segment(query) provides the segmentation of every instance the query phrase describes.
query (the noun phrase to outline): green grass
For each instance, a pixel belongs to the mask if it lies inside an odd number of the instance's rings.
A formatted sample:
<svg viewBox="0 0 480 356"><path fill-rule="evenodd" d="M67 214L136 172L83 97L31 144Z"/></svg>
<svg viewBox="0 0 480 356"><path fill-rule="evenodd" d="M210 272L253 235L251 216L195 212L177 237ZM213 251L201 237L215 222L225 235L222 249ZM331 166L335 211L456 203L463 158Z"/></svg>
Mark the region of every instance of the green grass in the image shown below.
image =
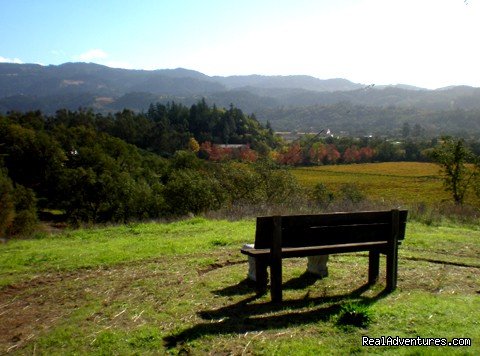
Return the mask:
<svg viewBox="0 0 480 356"><path fill-rule="evenodd" d="M220 246L238 245L239 241L246 241L255 223L221 223L214 221L208 221L202 218L196 218L169 224L138 224L101 228L82 229L66 232L60 235L52 235L38 239L22 240L15 240L2 249L2 262L0 266L0 286L10 283L24 275L28 275L34 272L51 271L66 271L84 268L106 267L115 264L141 260L163 256L178 256L195 251L200 253L216 249ZM232 227L236 231L235 236L230 235Z"/></svg>
<svg viewBox="0 0 480 356"><path fill-rule="evenodd" d="M168 224L153 223L70 231L41 239L15 240L0 246L0 353L48 355L83 354L222 354L299 355L368 353L387 354L480 354L480 228L447 224L428 226L415 222L408 223L406 238L400 249L398 290L388 295L383 295L384 279L370 288L363 286L367 279L368 259L365 253L330 256L329 277L319 280L304 274L306 263L304 259L284 259L284 302L280 305L271 304L269 295L257 296L245 279L247 267L246 258L238 252L242 243L254 241L254 221L226 222L197 218ZM371 337L390 336L417 337L471 337L473 347L363 347L360 340L365 334ZM357 305L372 319L364 328L340 324L339 319L347 305ZM381 272L383 277L386 262L381 259Z"/></svg>

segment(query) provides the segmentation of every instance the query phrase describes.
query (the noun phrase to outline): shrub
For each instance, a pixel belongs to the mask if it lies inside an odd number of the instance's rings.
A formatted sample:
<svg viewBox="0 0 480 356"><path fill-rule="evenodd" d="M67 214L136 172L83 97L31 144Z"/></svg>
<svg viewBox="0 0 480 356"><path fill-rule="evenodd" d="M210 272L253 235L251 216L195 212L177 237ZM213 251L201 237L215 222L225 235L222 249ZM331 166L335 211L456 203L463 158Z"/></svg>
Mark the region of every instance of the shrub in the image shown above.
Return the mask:
<svg viewBox="0 0 480 356"><path fill-rule="evenodd" d="M35 229L38 222L36 206L36 199L35 194L32 190L21 185L17 184L14 189L15 215L13 223L8 230L8 234L12 236L15 235L30 235Z"/></svg>
<svg viewBox="0 0 480 356"><path fill-rule="evenodd" d="M195 154L194 152L188 151L176 151L171 159L170 164L173 169L196 169L200 168L203 163Z"/></svg>
<svg viewBox="0 0 480 356"><path fill-rule="evenodd" d="M251 165L235 162L230 162L220 166L216 172L218 180L228 196L228 200L232 203L251 204L255 204L263 202L266 200L266 192L265 185L260 174L253 169Z"/></svg>
<svg viewBox="0 0 480 356"><path fill-rule="evenodd" d="M19 184L13 185L10 179L4 172L0 171L0 237L6 236L27 235L33 232L37 224L36 198L33 191Z"/></svg>
<svg viewBox="0 0 480 356"><path fill-rule="evenodd" d="M15 218L15 210L13 196L13 186L11 181L5 173L0 169L0 237L3 237Z"/></svg>
<svg viewBox="0 0 480 356"><path fill-rule="evenodd" d="M314 201L322 206L327 206L333 201L335 197L333 192L328 189L325 184L324 184L320 182L315 185L311 194L312 197Z"/></svg>
<svg viewBox="0 0 480 356"><path fill-rule="evenodd" d="M191 212L195 214L209 210L218 209L226 199L225 193L216 179L202 172L189 169L174 170L170 175L169 179L165 187L164 194L169 213L176 215L185 215Z"/></svg>
<svg viewBox="0 0 480 356"><path fill-rule="evenodd" d="M298 183L297 179L294 177L288 169L280 168L268 162L263 162L255 165L255 170L262 178L263 183L265 186L266 201L270 203L284 203L293 200L302 195L303 191Z"/></svg>
<svg viewBox="0 0 480 356"><path fill-rule="evenodd" d="M345 201L351 202L355 204L357 204L365 200L366 198L365 194L361 191L358 185L354 183L345 183L347 184L342 184L340 187L340 193L342 197Z"/></svg>
<svg viewBox="0 0 480 356"><path fill-rule="evenodd" d="M341 307L337 322L338 325L344 326L367 327L372 321L372 313L368 307L362 304L356 303L351 302L346 304Z"/></svg>

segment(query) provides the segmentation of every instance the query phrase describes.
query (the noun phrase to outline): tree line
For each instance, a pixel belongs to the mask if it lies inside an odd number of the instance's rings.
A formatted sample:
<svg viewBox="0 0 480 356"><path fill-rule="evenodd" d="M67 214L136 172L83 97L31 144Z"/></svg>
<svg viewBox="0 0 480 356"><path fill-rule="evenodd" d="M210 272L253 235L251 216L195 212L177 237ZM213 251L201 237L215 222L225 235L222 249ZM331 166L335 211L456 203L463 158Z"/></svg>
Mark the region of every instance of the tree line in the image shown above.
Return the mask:
<svg viewBox="0 0 480 356"><path fill-rule="evenodd" d="M258 117L262 122L270 121L278 131L319 131L325 128L329 128L333 131L344 135L357 137L371 135L379 137L399 137L406 133L410 138L431 139L445 134L466 139L480 139L480 110L475 108L469 109L454 108L456 104L452 103L453 108L441 110L423 109L414 106L388 105L367 106L344 101L328 105L294 106L287 106L270 109L265 109L256 111Z"/></svg>
<svg viewBox="0 0 480 356"><path fill-rule="evenodd" d="M317 136L313 135L306 135L299 139L287 144L280 145L277 149L271 152L271 156L280 164L289 165L318 165L364 163L401 161L432 162L431 152L438 144L438 139L416 139L402 137L396 138L366 137L334 137L330 136L326 137ZM468 142L467 145L471 146L473 150L477 150L477 145L473 142Z"/></svg>

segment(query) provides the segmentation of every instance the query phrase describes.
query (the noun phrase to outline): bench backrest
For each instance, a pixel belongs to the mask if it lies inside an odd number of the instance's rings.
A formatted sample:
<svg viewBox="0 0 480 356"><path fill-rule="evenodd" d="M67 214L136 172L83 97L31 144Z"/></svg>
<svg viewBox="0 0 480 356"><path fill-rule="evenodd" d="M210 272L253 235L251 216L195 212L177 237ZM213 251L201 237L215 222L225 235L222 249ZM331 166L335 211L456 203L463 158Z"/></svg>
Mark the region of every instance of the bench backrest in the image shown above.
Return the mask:
<svg viewBox="0 0 480 356"><path fill-rule="evenodd" d="M281 223L281 247L302 247L380 241L386 241L391 238L392 230L392 211L368 211L366 212L342 213L333 213L313 215L302 215L277 217ZM256 225L255 249L272 248L274 229L274 216L258 217ZM404 239L406 226L407 210L399 210L399 229L397 238L400 242Z"/></svg>

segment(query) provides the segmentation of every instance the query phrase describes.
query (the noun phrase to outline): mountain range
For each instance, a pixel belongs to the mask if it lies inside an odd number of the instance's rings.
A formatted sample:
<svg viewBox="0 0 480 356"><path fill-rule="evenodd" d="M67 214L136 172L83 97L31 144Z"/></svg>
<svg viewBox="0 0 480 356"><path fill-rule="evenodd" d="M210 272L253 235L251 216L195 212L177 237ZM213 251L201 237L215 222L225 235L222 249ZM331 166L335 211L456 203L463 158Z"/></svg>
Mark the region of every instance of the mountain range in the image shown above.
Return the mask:
<svg viewBox="0 0 480 356"><path fill-rule="evenodd" d="M117 111L126 108L137 111L146 111L151 103L173 101L190 105L203 98L211 105L227 108L231 103L248 113L256 113L261 120L263 113L279 109L329 105L341 103L384 108L392 107L409 108L424 110L480 109L480 89L466 86L456 86L432 90L403 85L378 86L355 83L342 78L324 80L305 75L275 76L250 75L244 76L208 76L197 71L180 68L155 70L132 70L112 68L92 63L69 63L45 66L33 64L0 63L0 112L38 110L50 114L61 108L73 110L80 108L89 108L102 113Z"/></svg>

